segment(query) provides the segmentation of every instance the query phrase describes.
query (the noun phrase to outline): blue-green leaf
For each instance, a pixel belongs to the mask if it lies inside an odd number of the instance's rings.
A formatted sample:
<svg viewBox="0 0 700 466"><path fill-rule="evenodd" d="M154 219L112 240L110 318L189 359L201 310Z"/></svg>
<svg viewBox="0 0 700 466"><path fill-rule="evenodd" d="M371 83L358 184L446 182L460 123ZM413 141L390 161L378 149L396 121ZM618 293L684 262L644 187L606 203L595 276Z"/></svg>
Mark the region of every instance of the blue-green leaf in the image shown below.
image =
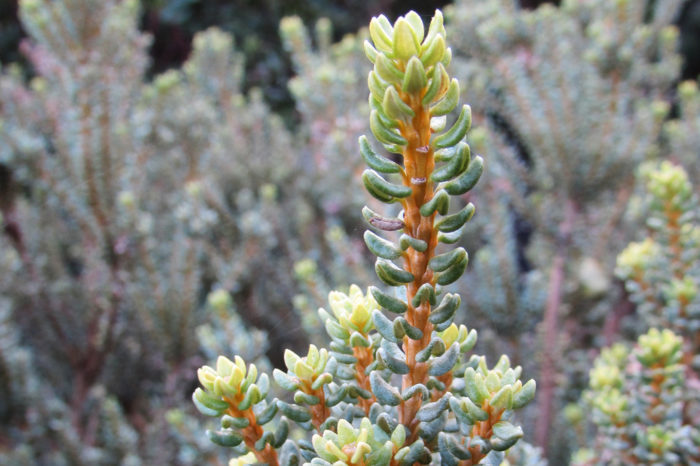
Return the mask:
<svg viewBox="0 0 700 466"><path fill-rule="evenodd" d="M429 267L436 272L442 272L453 266L456 262L466 259L468 256L465 249L460 247L456 249L440 255L438 255L432 258L429 263Z"/></svg>
<svg viewBox="0 0 700 466"><path fill-rule="evenodd" d="M400 314L406 312L407 308L407 304L402 300L392 296L388 295L383 292L377 287L371 286L369 290L374 298L381 307L393 313Z"/></svg>
<svg viewBox="0 0 700 466"><path fill-rule="evenodd" d="M229 448L238 446L243 441L243 437L235 431L231 430L227 430L213 431L207 430L206 434L210 441L220 446L229 447Z"/></svg>
<svg viewBox="0 0 700 466"><path fill-rule="evenodd" d="M385 144L394 144L402 146L405 146L407 143L406 139L400 134L388 128L380 121L377 110L373 110L370 115L370 128L372 132L379 141Z"/></svg>
<svg viewBox="0 0 700 466"><path fill-rule="evenodd" d="M457 178L445 184L444 187L445 191L452 195L461 195L469 191L475 186L483 172L483 160L480 156L476 156L469 164L467 170Z"/></svg>
<svg viewBox="0 0 700 466"><path fill-rule="evenodd" d="M469 202L462 210L455 214L443 217L435 225L436 229L442 232L452 232L460 228L473 216L475 209L473 204Z"/></svg>
<svg viewBox="0 0 700 466"><path fill-rule="evenodd" d="M399 245L401 249L405 251L410 247L419 252L425 252L428 246L427 242L410 236L404 233L400 235L399 241Z"/></svg>
<svg viewBox="0 0 700 466"><path fill-rule="evenodd" d="M369 207L365 206L362 210L363 218L372 226L384 231L394 231L402 229L405 225L403 221L397 218L390 218L384 217L372 211Z"/></svg>
<svg viewBox="0 0 700 466"><path fill-rule="evenodd" d="M396 163L376 153L371 146L365 135L359 137L360 152L366 164L371 168L382 173L398 173L401 171L401 167Z"/></svg>
<svg viewBox="0 0 700 466"><path fill-rule="evenodd" d="M428 217L436 211L442 215L446 214L449 208L449 197L445 190L440 189L435 193L431 199L420 207L420 214L424 217Z"/></svg>
<svg viewBox="0 0 700 466"><path fill-rule="evenodd" d="M402 250L391 242L386 240L367 230L364 234L364 240L369 250L376 256L386 259L396 259L402 256L403 252Z"/></svg>
<svg viewBox="0 0 700 466"><path fill-rule="evenodd" d="M459 84L457 80L453 78L450 83L449 87L445 96L430 108L430 112L431 116L439 116L444 115L452 111L457 105L459 98Z"/></svg>
<svg viewBox="0 0 700 466"><path fill-rule="evenodd" d="M429 375L435 376L439 376L443 375L451 370L457 362L459 354L459 345L455 343L444 353L430 362L430 367L428 371Z"/></svg>
<svg viewBox="0 0 700 466"><path fill-rule="evenodd" d="M391 406L396 406L400 404L401 400L400 394L396 388L384 380L379 373L375 371L370 374L370 384L372 388L372 391L380 403Z"/></svg>
<svg viewBox="0 0 700 466"><path fill-rule="evenodd" d="M459 255L454 262L450 264L448 268L439 274L436 281L438 285L445 286L454 282L462 276L465 271L468 264L468 257L465 250L464 255Z"/></svg>
<svg viewBox="0 0 700 466"><path fill-rule="evenodd" d="M371 194L384 202L391 202L395 198L404 198L409 196L413 193L410 187L402 185L396 185L385 180L373 170L368 169L363 172L362 179L365 186L370 194Z"/></svg>
<svg viewBox="0 0 700 466"><path fill-rule="evenodd" d="M375 266L375 270L378 276L382 281L391 286L398 286L403 284L412 282L414 279L413 275L409 272L396 266L396 265L391 262L384 259L377 259Z"/></svg>
<svg viewBox="0 0 700 466"><path fill-rule="evenodd" d="M463 139L471 126L471 107L468 105L464 105L458 118L450 130L436 137L432 142L432 146L437 149L454 146Z"/></svg>

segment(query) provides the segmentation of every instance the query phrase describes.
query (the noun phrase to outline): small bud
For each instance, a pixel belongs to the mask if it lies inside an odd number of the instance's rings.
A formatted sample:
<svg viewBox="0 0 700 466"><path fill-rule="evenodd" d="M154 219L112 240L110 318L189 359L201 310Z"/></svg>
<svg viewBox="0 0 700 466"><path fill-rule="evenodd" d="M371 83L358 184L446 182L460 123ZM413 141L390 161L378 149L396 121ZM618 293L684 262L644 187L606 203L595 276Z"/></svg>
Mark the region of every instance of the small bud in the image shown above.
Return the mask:
<svg viewBox="0 0 700 466"><path fill-rule="evenodd" d="M406 69L402 86L403 91L410 94L416 94L425 88L427 84L427 77L425 69L420 60L414 56L409 61Z"/></svg>
<svg viewBox="0 0 700 466"><path fill-rule="evenodd" d="M395 24L394 29L393 51L396 58L407 62L411 57L419 55L420 49L420 44L416 33L407 21L403 18L399 18Z"/></svg>

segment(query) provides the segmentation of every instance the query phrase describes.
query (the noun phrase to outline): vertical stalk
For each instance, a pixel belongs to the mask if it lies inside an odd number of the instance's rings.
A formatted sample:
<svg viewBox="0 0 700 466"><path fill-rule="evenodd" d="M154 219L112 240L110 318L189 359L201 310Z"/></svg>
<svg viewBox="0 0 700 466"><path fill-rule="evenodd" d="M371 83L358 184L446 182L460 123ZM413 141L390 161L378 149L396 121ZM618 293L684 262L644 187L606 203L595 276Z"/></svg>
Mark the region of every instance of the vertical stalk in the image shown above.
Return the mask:
<svg viewBox="0 0 700 466"><path fill-rule="evenodd" d="M433 326L428 319L431 308L427 301L416 307L412 306L412 301L420 287L427 283L435 285L433 273L427 266L433 256L437 241L437 233L434 227L435 214L424 218L420 213L420 207L433 198L433 184L430 178L435 166L433 150L430 146L430 115L428 110L423 107L420 95L416 96L403 94L401 99L409 103L415 114L410 124L400 126L401 134L408 142L403 153L405 172L403 179L403 184L412 188L412 195L403 202L405 214L404 221L405 225L404 232L412 237L426 242L429 247L423 252L410 249L406 251L404 268L414 276L414 281L406 285L408 306L406 317L409 324L421 330L423 337L419 340L414 340L405 335L403 342L409 372L402 377L402 391L417 384L425 384L428 379L428 364L416 361L416 354L427 346L430 340ZM414 418L422 403L422 397L418 394L401 404L399 411L399 421L410 429L410 440L416 439L418 423Z"/></svg>
<svg viewBox="0 0 700 466"><path fill-rule="evenodd" d="M576 211L575 204L571 199L567 199L565 203L564 219L559 226L556 254L553 260L550 275L548 294L543 322L544 330L542 357L540 376L540 383L538 409L539 417L536 429L536 442L542 449L546 458L548 450L556 385L557 370L556 365L557 356L553 350L545 345L554 344L558 340L559 332L558 314L562 299L562 293L565 280L565 268Z"/></svg>

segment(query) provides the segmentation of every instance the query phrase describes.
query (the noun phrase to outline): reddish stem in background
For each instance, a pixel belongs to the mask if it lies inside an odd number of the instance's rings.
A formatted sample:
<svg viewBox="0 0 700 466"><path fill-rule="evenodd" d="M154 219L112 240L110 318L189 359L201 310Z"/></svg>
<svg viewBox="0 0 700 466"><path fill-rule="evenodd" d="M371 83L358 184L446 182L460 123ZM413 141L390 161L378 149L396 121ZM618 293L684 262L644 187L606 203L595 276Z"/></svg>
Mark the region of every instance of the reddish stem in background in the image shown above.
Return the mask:
<svg viewBox="0 0 700 466"><path fill-rule="evenodd" d="M576 211L575 203L567 198L565 205L564 219L559 226L559 233L556 254L552 262L547 299L543 323L544 331L539 390L538 411L539 415L535 435L537 445L541 447L546 458L548 451L550 430L552 422L557 373L556 364L559 355L555 354L559 333L558 315L562 299L562 293L565 281L565 268Z"/></svg>

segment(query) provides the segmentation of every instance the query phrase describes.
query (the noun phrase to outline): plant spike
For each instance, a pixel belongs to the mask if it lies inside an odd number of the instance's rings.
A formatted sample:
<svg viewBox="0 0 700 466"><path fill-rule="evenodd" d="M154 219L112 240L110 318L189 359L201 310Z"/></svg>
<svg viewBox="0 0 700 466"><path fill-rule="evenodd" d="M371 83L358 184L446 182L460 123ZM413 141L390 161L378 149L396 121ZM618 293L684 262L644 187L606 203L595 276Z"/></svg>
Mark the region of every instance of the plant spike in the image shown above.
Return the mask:
<svg viewBox="0 0 700 466"><path fill-rule="evenodd" d="M505 355L490 369L483 357L473 356L466 365L461 358L476 345L477 332L452 322L462 299L457 294L443 293L441 288L458 280L468 264L468 252L460 246L437 252L438 243L454 244L476 209L472 203L450 214L450 199L472 189L484 167L481 157L473 157L464 139L471 123L471 109L465 104L451 127L446 129L446 115L458 106L459 84L446 73L452 54L446 44L441 12L437 11L426 33L419 16L412 11L392 24L383 16L373 19L368 30L375 45L366 41L365 50L375 69L369 74L370 129L386 150L403 156L400 164L378 153L365 136L359 138L359 151L368 168L361 177L369 194L382 202L400 204L404 212L397 218L384 217L365 207L362 213L370 225L381 231L397 231L398 243L368 231L363 235L369 249L377 256L375 272L387 285L405 287L405 296L393 296L373 286L364 293L354 284L348 294L332 291L329 296L330 311L318 310L331 340L328 350L311 345L306 357L285 351L286 372L275 368L272 378L285 390L293 393L293 400L266 400L268 378L263 375L256 386L257 370L246 376L242 358L234 363L222 358L216 370L206 367L200 370L200 381L205 389L195 391L194 402L203 414L222 417L222 432L209 435L214 441L248 455L235 460L241 462L254 458L272 465L280 464L402 466L435 463L473 465L483 461L500 462L506 451L524 435L521 428L510 423L512 412L534 399L535 381L520 382L521 367L512 368ZM313 433L310 441L288 441L288 420ZM263 430L262 425L272 421L277 411L284 415L275 432ZM391 319L380 309L398 315ZM392 384L401 375L401 387Z"/></svg>
<svg viewBox="0 0 700 466"><path fill-rule="evenodd" d="M411 193L397 200L403 208L403 247L395 246L390 250L403 251L403 271L388 278L386 259L378 259L378 276L388 284L396 287L400 282L406 281L406 311L404 315L406 324L420 331L420 338L413 339L407 333L402 339L405 362L409 372L403 375L401 387L405 390L418 384L427 385L431 368L430 361L415 359L430 344L434 327L430 319L431 300L418 297L418 293L435 296L438 292L435 288L443 275L454 281L466 265L467 258L465 250L458 249L453 252L465 252L452 258L452 252L437 256L435 250L438 243L437 212L446 213L449 201L446 191L441 191L438 201L435 177L436 167L435 150L440 149L456 149L458 145L467 146L462 142L470 123L470 108L464 105L461 116L452 128L435 137L431 128L431 118L450 112L457 104L459 85L455 79L449 83L444 67L449 59L441 13L437 10L423 44L419 43L424 35L423 26L414 13L398 19L389 35L382 27L383 17L373 19L369 32L377 50L368 45L365 49L373 52L367 56L376 64L369 81L384 90L384 98L370 101L374 115L385 115L390 121L373 117L372 131L380 142L386 142L390 133L391 142L400 146L403 161L401 173L402 188L396 187L395 192L407 190ZM399 422L409 428L409 439L414 440L418 434L418 422L416 416L423 403L421 396L417 393L406 400L402 400L399 410ZM455 150L440 169L439 181L448 181L458 177L468 169L469 164L459 160L465 151ZM378 252L376 235L366 236L368 245L373 254ZM465 223L468 216L460 216L453 221L456 230ZM361 143L362 152L367 152L367 140L363 137ZM405 276L409 280L396 280ZM374 190L368 187L372 195Z"/></svg>
<svg viewBox="0 0 700 466"><path fill-rule="evenodd" d="M476 341L476 332L454 326L453 318L460 303L459 295L446 294L440 301L441 286L453 283L465 272L469 256L463 247L437 253L438 242L455 243L475 210L471 203L455 213L448 214L451 197L462 195L473 188L483 170L483 159L478 156L473 157L464 139L471 125L471 108L464 104L452 126L445 129L446 116L458 106L460 83L446 72L452 52L446 45L442 14L438 9L426 33L417 14L411 12L390 25L384 16L372 19L369 33L374 44L366 43L365 50L375 69L369 75L371 117L370 127L375 137L390 152L401 154L403 163L394 165L379 157L364 135L360 140L360 150L366 163L372 168L400 177L401 184L397 185L373 172L367 172L363 178L369 194L385 203L400 203L402 210L399 245L371 233L364 234L367 246L377 257L376 275L389 286L405 286L406 300L391 296L373 288L372 293L385 310L401 315L392 321L376 310L374 324L384 339L377 354L381 365L402 376L401 396L380 377L372 377L374 389L384 392L376 397L385 404L398 405L398 423L406 427L408 443L421 439L430 445L438 443L443 462L450 463L457 458L476 464L491 451L507 449L523 435L521 429L499 421L504 411L522 406L534 397L534 381L529 382L525 391L521 382L504 376L505 368L488 369L484 362L480 364L483 376L494 383L478 401L465 397L455 397L450 390L460 354L470 350ZM437 435L443 428L450 408L473 437L483 437L484 443L460 452L450 436ZM467 411L472 407L485 415L477 422ZM424 396L419 387L430 387L429 397ZM444 233L451 233L449 242L444 240ZM392 261L401 259L402 267ZM381 228L369 219L373 227Z"/></svg>

